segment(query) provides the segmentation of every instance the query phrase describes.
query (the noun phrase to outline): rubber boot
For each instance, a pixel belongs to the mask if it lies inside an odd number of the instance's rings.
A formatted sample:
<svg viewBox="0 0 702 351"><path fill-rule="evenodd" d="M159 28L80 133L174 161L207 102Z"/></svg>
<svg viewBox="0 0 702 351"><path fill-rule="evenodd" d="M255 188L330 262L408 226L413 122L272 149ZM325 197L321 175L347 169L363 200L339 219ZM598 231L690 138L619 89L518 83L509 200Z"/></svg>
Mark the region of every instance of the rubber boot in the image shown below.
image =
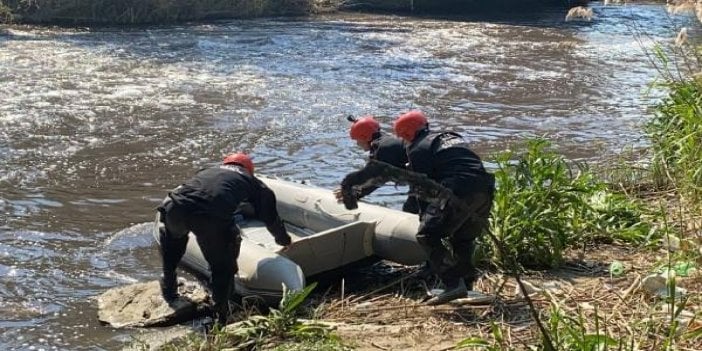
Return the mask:
<svg viewBox="0 0 702 351"><path fill-rule="evenodd" d="M174 300L178 297L177 279L176 268L186 249L188 237L186 235L184 238L172 239L167 236L165 228L160 228L160 244L163 268L163 275L160 281L161 291L163 296L166 301L170 302Z"/></svg>
<svg viewBox="0 0 702 351"><path fill-rule="evenodd" d="M457 282L447 286L447 287L443 292L427 301L426 304L431 306L444 304L459 298L463 298L468 295L468 291L465 284L463 278L459 278Z"/></svg>
<svg viewBox="0 0 702 351"><path fill-rule="evenodd" d="M166 302L171 302L178 298L178 291L177 286L176 275L174 271L173 274L164 274L160 281L160 286L163 298Z"/></svg>

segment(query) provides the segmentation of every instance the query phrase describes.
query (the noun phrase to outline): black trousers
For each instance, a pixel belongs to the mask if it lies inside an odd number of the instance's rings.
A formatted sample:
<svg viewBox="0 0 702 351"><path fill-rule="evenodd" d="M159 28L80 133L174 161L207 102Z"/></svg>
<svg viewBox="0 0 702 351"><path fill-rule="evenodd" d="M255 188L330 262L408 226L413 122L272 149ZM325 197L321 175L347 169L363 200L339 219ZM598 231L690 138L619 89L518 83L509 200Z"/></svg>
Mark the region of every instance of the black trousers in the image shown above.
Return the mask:
<svg viewBox="0 0 702 351"><path fill-rule="evenodd" d="M430 203L420 215L420 226L416 237L418 242L427 253L429 266L432 271L439 276L447 287L454 287L458 282L460 278L464 278L467 287L471 289L478 276L474 261L475 241L488 229L490 212L493 198L493 191L489 189L484 192L471 193L463 199L470 209L466 211L456 206L450 206L442 204Z"/></svg>
<svg viewBox="0 0 702 351"><path fill-rule="evenodd" d="M231 220L209 216L193 212L187 205L179 205L168 199L158 208L161 213L161 220L165 225L161 233L161 254L163 265L164 282L168 284L175 284L177 266L185 252L187 245L189 231L194 234L205 259L208 263L211 271L210 287L215 305L215 310L221 322L225 322L229 312L228 305L229 298L234 289L234 276L238 272L237 259L239 255L241 243L240 231L236 224Z"/></svg>

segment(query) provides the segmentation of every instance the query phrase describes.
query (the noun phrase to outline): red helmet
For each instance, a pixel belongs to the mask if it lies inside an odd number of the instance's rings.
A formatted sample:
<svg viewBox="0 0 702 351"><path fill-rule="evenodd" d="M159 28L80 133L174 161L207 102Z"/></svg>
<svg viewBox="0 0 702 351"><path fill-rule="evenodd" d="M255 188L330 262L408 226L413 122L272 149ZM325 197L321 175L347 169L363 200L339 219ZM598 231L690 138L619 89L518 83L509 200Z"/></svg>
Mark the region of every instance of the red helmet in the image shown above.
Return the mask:
<svg viewBox="0 0 702 351"><path fill-rule="evenodd" d="M237 164L244 167L252 176L254 173L254 165L250 157L243 153L234 153L226 156L223 160L223 164Z"/></svg>
<svg viewBox="0 0 702 351"><path fill-rule="evenodd" d="M373 134L377 133L380 129L380 124L375 120L373 116L366 116L359 119L353 121L350 131L350 137L355 140L368 141L368 142L372 140Z"/></svg>
<svg viewBox="0 0 702 351"><path fill-rule="evenodd" d="M394 122L393 127L396 135L401 138L409 142L413 141L418 131L419 131L427 127L428 121L424 113L418 110L413 110L399 116Z"/></svg>

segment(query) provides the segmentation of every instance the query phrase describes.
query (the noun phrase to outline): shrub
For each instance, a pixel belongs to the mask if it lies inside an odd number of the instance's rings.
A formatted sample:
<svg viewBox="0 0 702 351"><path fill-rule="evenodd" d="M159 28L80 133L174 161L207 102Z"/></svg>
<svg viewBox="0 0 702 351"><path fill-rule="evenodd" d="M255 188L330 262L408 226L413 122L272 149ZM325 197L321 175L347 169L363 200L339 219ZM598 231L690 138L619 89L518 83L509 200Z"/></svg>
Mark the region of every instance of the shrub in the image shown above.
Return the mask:
<svg viewBox="0 0 702 351"><path fill-rule="evenodd" d="M502 258L493 241L488 245L494 261L507 264L516 258L519 264L532 268L558 267L563 261L564 250L575 246L600 241L617 241L644 243L649 240L650 226L642 221L643 207L635 200L609 190L607 184L599 180L583 164L570 165L564 157L548 150L549 144L545 139L528 141L525 153L518 156L509 150L497 156L498 169L495 174L498 185L492 211L491 232L512 257Z"/></svg>

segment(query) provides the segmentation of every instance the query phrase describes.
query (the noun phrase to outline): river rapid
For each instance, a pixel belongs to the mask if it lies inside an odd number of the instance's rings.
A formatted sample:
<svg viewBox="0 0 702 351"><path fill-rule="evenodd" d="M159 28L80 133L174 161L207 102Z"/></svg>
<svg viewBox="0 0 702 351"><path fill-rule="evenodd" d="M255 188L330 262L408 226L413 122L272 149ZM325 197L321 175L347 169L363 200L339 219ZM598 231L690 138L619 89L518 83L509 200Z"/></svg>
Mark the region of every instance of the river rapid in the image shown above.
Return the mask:
<svg viewBox="0 0 702 351"><path fill-rule="evenodd" d="M149 230L155 207L170 189L192 175L199 168L217 163L226 152L244 150L254 154L258 172L306 181L332 189L345 174L363 164L365 155L348 137L347 115L375 114L387 128L397 114L416 107L427 112L435 129L449 129L463 134L490 166L491 155L529 137L546 134L560 151L574 159L597 160L628 148L645 149L641 128L656 97L645 92L657 75L646 54L656 40L669 45L681 25L697 28L692 16L669 18L659 3L608 7L593 3L596 18L589 22L564 22L566 8L517 14L445 19L362 14L336 14L317 17L240 20L155 27L74 29L21 26L0 28L0 350L117 350L135 331L110 329L97 323L95 296L114 286L158 278L161 263ZM368 200L399 209L403 190L385 186Z"/></svg>

